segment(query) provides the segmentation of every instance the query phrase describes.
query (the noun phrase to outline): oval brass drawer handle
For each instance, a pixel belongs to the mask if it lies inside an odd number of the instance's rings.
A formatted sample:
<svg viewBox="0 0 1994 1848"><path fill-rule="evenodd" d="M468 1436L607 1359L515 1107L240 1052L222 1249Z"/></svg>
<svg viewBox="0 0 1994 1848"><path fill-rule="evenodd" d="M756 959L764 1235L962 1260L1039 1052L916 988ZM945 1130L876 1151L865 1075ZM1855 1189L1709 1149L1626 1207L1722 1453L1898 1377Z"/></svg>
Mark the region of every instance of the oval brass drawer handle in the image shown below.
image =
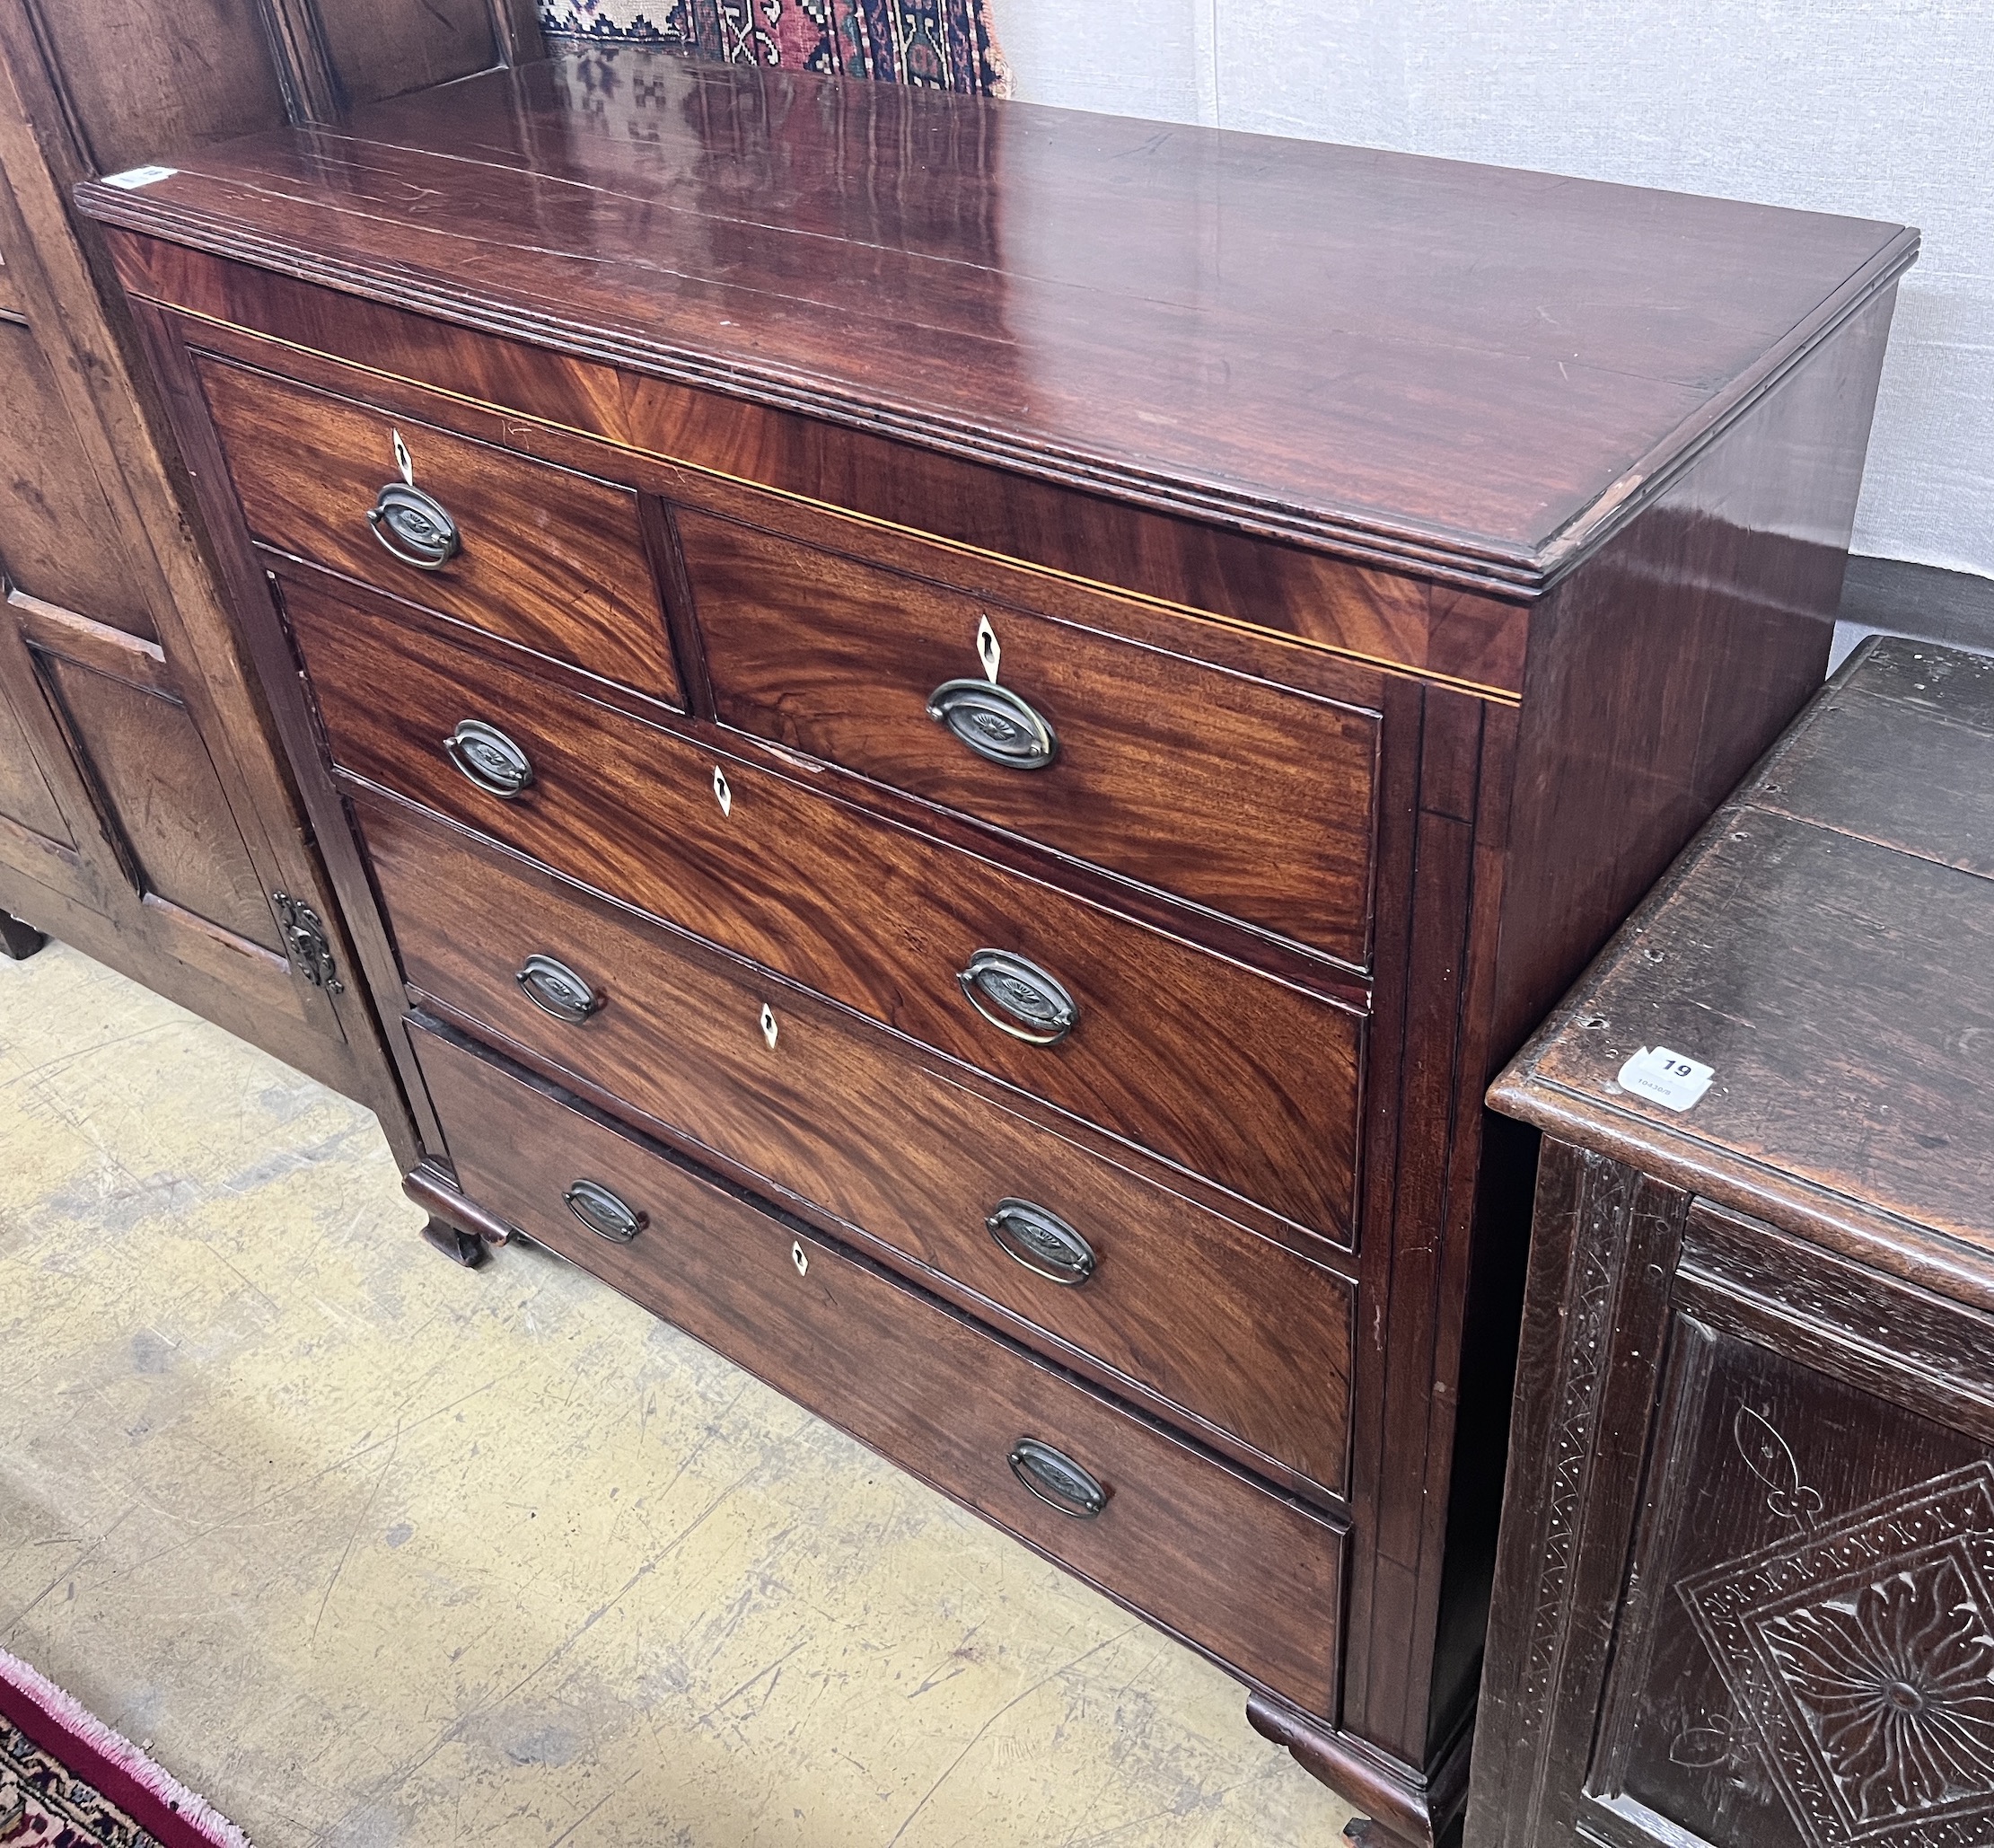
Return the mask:
<svg viewBox="0 0 1994 1848"><path fill-rule="evenodd" d="M979 755L990 761L1015 769L1033 770L1049 767L1058 752L1058 738L1047 720L1016 693L985 680L962 679L946 682L933 691L927 703L927 715Z"/></svg>
<svg viewBox="0 0 1994 1848"><path fill-rule="evenodd" d="M979 947L957 978L966 998L984 1019L1012 1036L1034 1045L1050 1045L1067 1036L1079 1023L1078 1005L1058 980L1025 957L1009 952Z"/></svg>
<svg viewBox="0 0 1994 1848"><path fill-rule="evenodd" d="M647 1215L630 1207L611 1190L599 1183L584 1178L574 1181L562 1196L572 1214L591 1230L613 1242L628 1243L647 1225Z"/></svg>
<svg viewBox="0 0 1994 1848"><path fill-rule="evenodd" d="M467 718L460 722L451 735L444 741L444 748L454 766L478 788L504 800L515 800L534 780L533 766L523 749L500 729L483 721Z"/></svg>
<svg viewBox="0 0 1994 1848"><path fill-rule="evenodd" d="M1000 1201L984 1223L1001 1250L1021 1266L1058 1284L1075 1288L1086 1283L1095 1271L1098 1259L1085 1238L1067 1221L1041 1206L1021 1199L1009 1198Z"/></svg>
<svg viewBox="0 0 1994 1848"><path fill-rule="evenodd" d="M568 966L549 955L536 954L529 955L514 977L530 1000L545 1013L564 1023L579 1025L604 1007L607 999Z"/></svg>
<svg viewBox="0 0 1994 1848"><path fill-rule="evenodd" d="M437 499L412 485L397 481L383 486L366 518L378 541L400 562L426 571L441 570L461 550L461 536L453 518Z"/></svg>
<svg viewBox="0 0 1994 1848"><path fill-rule="evenodd" d="M1096 1518L1107 1506L1108 1492L1086 1469L1056 1448L1031 1437L1018 1439L1006 1459L1015 1475L1029 1492L1058 1511L1076 1519Z"/></svg>

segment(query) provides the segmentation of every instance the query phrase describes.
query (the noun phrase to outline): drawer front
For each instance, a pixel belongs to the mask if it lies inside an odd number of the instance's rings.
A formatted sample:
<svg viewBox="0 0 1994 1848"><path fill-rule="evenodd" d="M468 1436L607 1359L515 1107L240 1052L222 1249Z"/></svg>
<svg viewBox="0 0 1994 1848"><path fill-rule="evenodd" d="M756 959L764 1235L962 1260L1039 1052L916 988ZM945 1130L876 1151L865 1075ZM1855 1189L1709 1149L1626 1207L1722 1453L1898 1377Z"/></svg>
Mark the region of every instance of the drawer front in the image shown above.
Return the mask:
<svg viewBox="0 0 1994 1848"><path fill-rule="evenodd" d="M1325 1236L1347 1239L1355 1171L1361 1022L1355 1015L1208 953L578 695L545 685L395 611L291 585L285 604L309 667L335 759L347 769L494 836L533 858L682 926L1178 1162ZM985 1019L959 979L988 950L1048 971L1075 1003L1078 1025L1052 1044L1027 1044ZM533 780L509 801L486 792L454 768L444 744L468 720L498 727L530 760Z"/></svg>
<svg viewBox="0 0 1994 1848"><path fill-rule="evenodd" d="M1352 1291L1337 1275L921 1068L889 1034L568 888L395 805L363 796L355 803L411 990L458 1011L557 1069L575 1075L1067 1342L1255 1451L1333 1492L1344 1487ZM533 957L549 957L582 980L581 1018L551 1015L519 979ZM1041 1224L1006 1201L1041 1209L1058 1219L1048 1253ZM546 1000L567 1015L556 974Z"/></svg>
<svg viewBox="0 0 1994 1848"><path fill-rule="evenodd" d="M677 518L719 716L726 723L861 772L1361 966L1367 963L1380 717L1060 620L1024 612L716 516L681 511ZM990 686L984 652L995 637L998 685Z"/></svg>
<svg viewBox="0 0 1994 1848"><path fill-rule="evenodd" d="M481 1205L597 1275L908 1469L1307 1710L1324 1714L1333 1694L1344 1533L1340 1524L1278 1498L862 1263L457 1043L417 1027L410 1032L466 1192ZM1051 1506L1022 1483L1009 1461L1023 1439L1047 1447L1083 1468L1106 1496L1090 1518ZM577 1180L605 1188L646 1221L627 1243L591 1231L563 1200Z"/></svg>
<svg viewBox="0 0 1994 1848"><path fill-rule="evenodd" d="M637 497L632 491L226 362L199 357L196 362L250 531L259 540L676 706L683 705L680 682L640 531ZM393 445L398 432L412 462L415 486L439 504L455 527L460 548L434 569L405 560L408 545L383 521L369 521L381 495L402 485Z"/></svg>

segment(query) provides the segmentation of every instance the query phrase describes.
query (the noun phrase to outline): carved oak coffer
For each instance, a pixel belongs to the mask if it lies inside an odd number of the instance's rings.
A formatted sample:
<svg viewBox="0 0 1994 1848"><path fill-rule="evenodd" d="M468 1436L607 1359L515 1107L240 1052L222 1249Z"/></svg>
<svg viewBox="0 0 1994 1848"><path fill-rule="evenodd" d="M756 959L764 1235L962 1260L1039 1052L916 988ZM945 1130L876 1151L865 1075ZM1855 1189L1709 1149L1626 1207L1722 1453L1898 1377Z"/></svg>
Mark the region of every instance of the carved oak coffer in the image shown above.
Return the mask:
<svg viewBox="0 0 1994 1848"><path fill-rule="evenodd" d="M1994 1019L1994 661L1896 639L1868 646L1787 735L1490 1094L1497 1106L1545 1131L1498 1571L1468 1835L1470 1847L1979 1848L1994 1839L1994 1094L1986 1078Z"/></svg>
<svg viewBox="0 0 1994 1848"><path fill-rule="evenodd" d="M1483 1128L1487 1078L1820 680L1895 286L1917 240L1898 227L619 51L494 75L88 186L148 348L425 1139L409 1186L466 1255L519 1229L567 1254L1222 1663L1249 1685L1253 1720L1403 1840L1427 1843L1459 1813L1480 1664L1527 1203L1527 1163Z"/></svg>

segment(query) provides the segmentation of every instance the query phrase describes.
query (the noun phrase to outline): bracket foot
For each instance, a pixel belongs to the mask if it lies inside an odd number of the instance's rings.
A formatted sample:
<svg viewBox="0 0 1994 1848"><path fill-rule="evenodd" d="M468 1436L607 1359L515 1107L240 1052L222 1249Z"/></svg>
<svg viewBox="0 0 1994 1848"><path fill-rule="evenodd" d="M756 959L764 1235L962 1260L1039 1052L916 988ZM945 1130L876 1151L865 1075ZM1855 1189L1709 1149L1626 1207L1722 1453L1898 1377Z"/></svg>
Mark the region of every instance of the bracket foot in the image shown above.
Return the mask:
<svg viewBox="0 0 1994 1848"><path fill-rule="evenodd" d="M0 910L0 953L11 960L24 961L44 947L48 940L45 936L9 912Z"/></svg>
<svg viewBox="0 0 1994 1848"><path fill-rule="evenodd" d="M427 1243L453 1262L468 1269L475 1269L483 1263L487 1253L486 1242L482 1238L462 1231L433 1215L423 1228L422 1236Z"/></svg>

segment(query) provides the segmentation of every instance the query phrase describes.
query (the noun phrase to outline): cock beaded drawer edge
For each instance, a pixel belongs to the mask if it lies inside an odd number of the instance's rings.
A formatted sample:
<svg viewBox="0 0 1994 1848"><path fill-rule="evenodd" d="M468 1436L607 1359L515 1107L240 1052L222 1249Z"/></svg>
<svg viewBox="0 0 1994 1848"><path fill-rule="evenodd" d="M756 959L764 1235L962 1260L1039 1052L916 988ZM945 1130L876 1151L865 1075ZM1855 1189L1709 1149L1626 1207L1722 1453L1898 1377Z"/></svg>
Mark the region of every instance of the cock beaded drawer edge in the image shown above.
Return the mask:
<svg viewBox="0 0 1994 1848"><path fill-rule="evenodd" d="M1902 228L1419 159L618 52L568 57L189 154L78 193L106 231L264 691L287 742L424 1141L408 1189L466 1257L518 1230L564 1253L1224 1665L1248 1685L1252 1722L1364 1809L1378 1836L1430 1844L1460 1813L1492 1559L1533 1148L1480 1109L1487 1080L1821 679L1896 283L1918 242Z"/></svg>

